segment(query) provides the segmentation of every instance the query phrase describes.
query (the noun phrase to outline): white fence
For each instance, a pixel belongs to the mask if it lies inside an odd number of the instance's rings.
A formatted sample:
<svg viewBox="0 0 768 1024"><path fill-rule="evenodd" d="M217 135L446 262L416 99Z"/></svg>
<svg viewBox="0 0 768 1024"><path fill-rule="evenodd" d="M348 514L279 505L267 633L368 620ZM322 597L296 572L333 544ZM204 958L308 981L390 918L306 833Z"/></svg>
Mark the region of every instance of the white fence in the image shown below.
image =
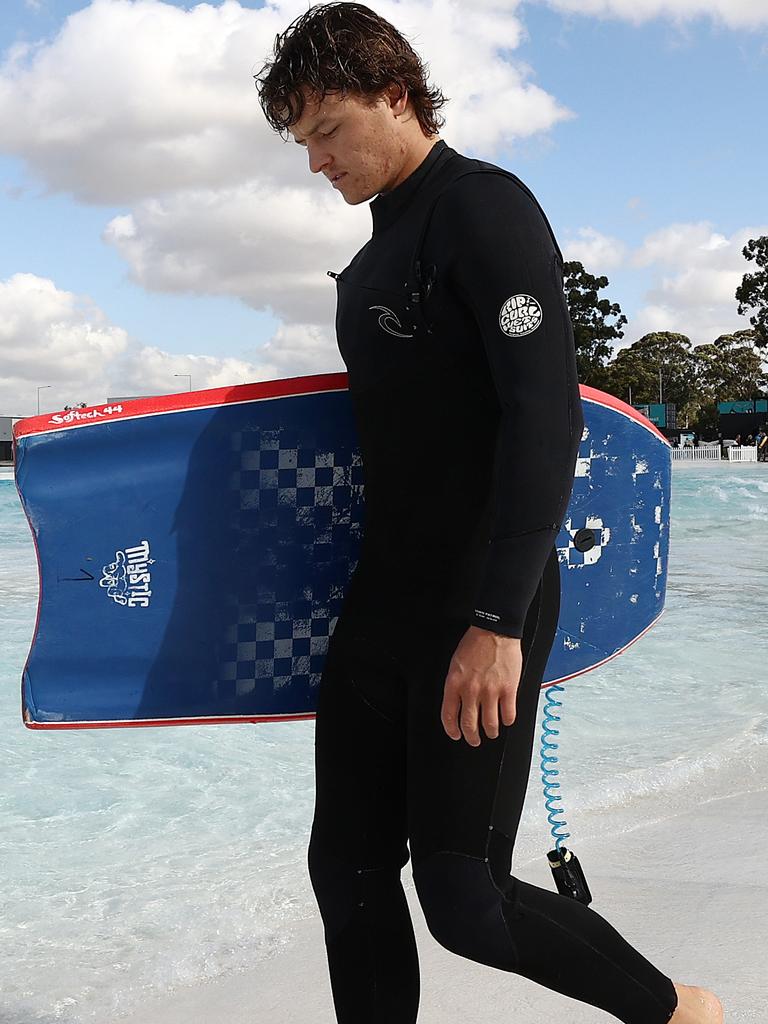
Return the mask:
<svg viewBox="0 0 768 1024"><path fill-rule="evenodd" d="M728 449L730 461L747 462L757 462L757 446L732 446Z"/></svg>
<svg viewBox="0 0 768 1024"><path fill-rule="evenodd" d="M686 461L699 460L711 460L720 461L721 458L720 445L714 445L708 446L673 448L671 450L671 455L673 460Z"/></svg>

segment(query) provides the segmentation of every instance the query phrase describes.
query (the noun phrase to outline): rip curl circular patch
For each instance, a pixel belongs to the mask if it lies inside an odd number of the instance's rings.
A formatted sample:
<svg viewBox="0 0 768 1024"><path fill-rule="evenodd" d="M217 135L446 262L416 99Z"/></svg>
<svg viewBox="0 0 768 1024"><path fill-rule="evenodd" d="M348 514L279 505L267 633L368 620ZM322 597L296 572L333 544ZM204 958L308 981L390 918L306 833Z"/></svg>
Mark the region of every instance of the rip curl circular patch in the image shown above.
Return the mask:
<svg viewBox="0 0 768 1024"><path fill-rule="evenodd" d="M499 326L504 333L511 337L520 337L531 333L539 327L543 319L543 313L540 303L530 295L520 294L511 297L503 304L499 316Z"/></svg>

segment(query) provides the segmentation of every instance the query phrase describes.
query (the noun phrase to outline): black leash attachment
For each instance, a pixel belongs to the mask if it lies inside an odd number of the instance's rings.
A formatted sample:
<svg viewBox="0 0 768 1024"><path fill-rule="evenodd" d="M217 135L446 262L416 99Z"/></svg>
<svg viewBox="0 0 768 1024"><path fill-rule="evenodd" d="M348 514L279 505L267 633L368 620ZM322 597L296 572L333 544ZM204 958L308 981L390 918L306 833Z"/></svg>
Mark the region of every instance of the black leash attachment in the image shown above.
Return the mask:
<svg viewBox="0 0 768 1024"><path fill-rule="evenodd" d="M548 851L547 856L557 889L560 894L571 897L586 905L591 903L592 897L582 868L575 854L564 846L559 847L561 848Z"/></svg>

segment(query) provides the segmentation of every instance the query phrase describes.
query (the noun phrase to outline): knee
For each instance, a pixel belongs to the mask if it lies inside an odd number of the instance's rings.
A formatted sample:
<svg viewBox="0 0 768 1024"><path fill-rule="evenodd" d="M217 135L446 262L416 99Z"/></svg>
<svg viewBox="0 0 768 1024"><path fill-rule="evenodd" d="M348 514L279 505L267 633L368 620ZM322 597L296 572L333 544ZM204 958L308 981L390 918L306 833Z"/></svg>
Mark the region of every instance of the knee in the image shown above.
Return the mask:
<svg viewBox="0 0 768 1024"><path fill-rule="evenodd" d="M341 851L317 830L313 828L308 848L307 861L310 878L327 936L336 935L366 908L376 910L389 902L400 888L400 873L409 856L407 846L378 858L375 865L361 855L356 860L354 851Z"/></svg>
<svg viewBox="0 0 768 1024"><path fill-rule="evenodd" d="M336 854L330 844L313 832L310 839L307 856L307 863L311 883L325 928L327 935L339 933L354 915L358 905L362 900L359 869Z"/></svg>
<svg viewBox="0 0 768 1024"><path fill-rule="evenodd" d="M484 860L457 853L442 851L428 856L413 868L413 877L419 900L430 933L446 949L465 958L506 970L514 970L517 956L502 909L506 896L496 885Z"/></svg>

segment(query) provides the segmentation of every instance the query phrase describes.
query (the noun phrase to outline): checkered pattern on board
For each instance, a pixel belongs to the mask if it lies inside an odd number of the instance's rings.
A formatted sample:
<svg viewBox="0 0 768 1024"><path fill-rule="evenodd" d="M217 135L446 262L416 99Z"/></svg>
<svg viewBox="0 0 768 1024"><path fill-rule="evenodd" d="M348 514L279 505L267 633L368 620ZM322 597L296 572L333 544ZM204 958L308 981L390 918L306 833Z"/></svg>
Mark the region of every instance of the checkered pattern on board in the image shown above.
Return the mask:
<svg viewBox="0 0 768 1024"><path fill-rule="evenodd" d="M290 684L305 688L317 686L348 580L356 565L363 494L362 460L358 449L352 446L331 449L309 446L294 428L280 428L236 432L232 436L232 470L230 488L239 493L239 509L233 511L239 532L257 534L258 563L253 566L255 592L248 596L253 599L233 606L219 665L218 686L220 695L235 697L259 690L263 696Z"/></svg>

